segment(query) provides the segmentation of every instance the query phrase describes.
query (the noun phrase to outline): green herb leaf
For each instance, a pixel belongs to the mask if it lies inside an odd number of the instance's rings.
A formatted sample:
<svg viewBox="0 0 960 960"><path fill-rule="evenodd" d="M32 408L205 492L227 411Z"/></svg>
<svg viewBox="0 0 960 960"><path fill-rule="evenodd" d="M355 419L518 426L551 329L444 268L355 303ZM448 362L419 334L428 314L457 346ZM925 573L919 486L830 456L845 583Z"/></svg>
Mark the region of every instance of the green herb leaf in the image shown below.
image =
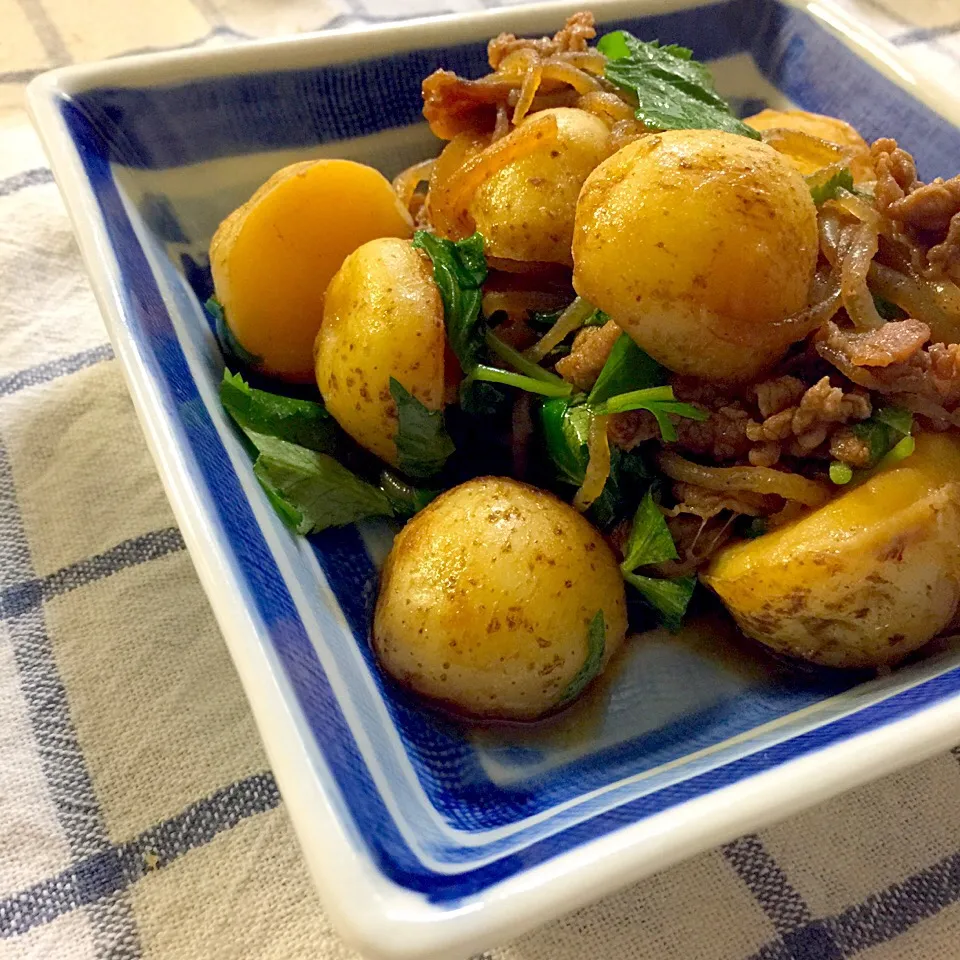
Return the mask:
<svg viewBox="0 0 960 960"><path fill-rule="evenodd" d="M845 485L850 483L854 475L852 468L848 464L838 461L832 461L829 467L829 475L831 482L837 485Z"/></svg>
<svg viewBox="0 0 960 960"><path fill-rule="evenodd" d="M469 377L475 380L512 386L525 391L543 396L555 398L560 397L569 397L572 393L572 386L559 378L555 378L556 383L545 381L541 379L519 374L478 363L469 371Z"/></svg>
<svg viewBox="0 0 960 960"><path fill-rule="evenodd" d="M812 185L810 189L811 195L816 206L820 206L828 200L834 199L837 195L838 190L842 189L850 192L854 191L854 182L849 168L843 168L821 184Z"/></svg>
<svg viewBox="0 0 960 960"><path fill-rule="evenodd" d="M241 375L225 370L220 389L221 402L234 421L244 430L276 437L319 452L333 453L337 446L338 426L321 403L295 399L252 388L243 379Z"/></svg>
<svg viewBox="0 0 960 960"><path fill-rule="evenodd" d="M454 444L446 430L442 411L431 411L392 376L390 382L390 392L397 406L399 425L395 438L401 469L411 476L419 478L432 476L442 470L448 458L455 450Z"/></svg>
<svg viewBox="0 0 960 960"><path fill-rule="evenodd" d="M588 401L595 406L619 394L662 385L666 379L666 370L637 345L625 332L616 341L588 397Z"/></svg>
<svg viewBox="0 0 960 960"><path fill-rule="evenodd" d="M572 392L572 387L560 377L530 360L500 339L492 332L488 331L485 336L485 342L491 351L521 374L565 390L567 395Z"/></svg>
<svg viewBox="0 0 960 960"><path fill-rule="evenodd" d="M874 467L887 452L892 449L899 439L910 434L913 424L912 412L893 405L878 406L869 419L854 424L851 428L855 436L865 442L870 447L870 463L867 469Z"/></svg>
<svg viewBox="0 0 960 960"><path fill-rule="evenodd" d="M258 449L259 455L254 465L254 472L273 504L284 520L301 534L317 532L332 526L342 526L370 516L393 516L394 510L384 492L362 480L327 454L317 452L271 436L249 433L250 438Z"/></svg>
<svg viewBox="0 0 960 960"><path fill-rule="evenodd" d="M634 573L624 573L624 579L639 592L644 599L654 608L664 626L673 631L679 629L696 585L696 578L692 576L669 579L660 579L644 576Z"/></svg>
<svg viewBox="0 0 960 960"><path fill-rule="evenodd" d="M407 483L390 471L384 470L380 476L380 488L386 496L389 501L395 516L403 518L410 518L425 507L443 491L419 487Z"/></svg>
<svg viewBox="0 0 960 960"><path fill-rule="evenodd" d="M563 693L557 703L557 707L565 706L579 696L590 682L598 675L601 667L605 648L606 632L605 622L602 610L599 610L589 624L587 639L587 652L585 660L582 666Z"/></svg>
<svg viewBox="0 0 960 960"><path fill-rule="evenodd" d="M625 550L625 557L620 569L625 573L633 572L639 567L679 559L675 544L664 517L652 496L652 490L648 489L635 514L631 531Z"/></svg>
<svg viewBox="0 0 960 960"><path fill-rule="evenodd" d="M901 320L907 318L907 312L891 301L876 293L872 293L872 297L876 308L882 319L889 321Z"/></svg>
<svg viewBox="0 0 960 960"><path fill-rule="evenodd" d="M612 319L611 317L603 311L598 308L584 320L583 325L585 327L598 326L603 326Z"/></svg>
<svg viewBox="0 0 960 960"><path fill-rule="evenodd" d="M875 408L872 419L884 424L901 436L908 436L913 430L913 416L911 411L895 405L889 404Z"/></svg>
<svg viewBox="0 0 960 960"><path fill-rule="evenodd" d="M623 30L601 36L596 48L608 58L604 74L606 80L633 95L637 102L635 114L649 129L717 129L760 140L760 134L735 117L726 101L716 92L710 72L704 65L692 59L692 50L674 45L660 46L659 41L643 42Z"/></svg>
<svg viewBox="0 0 960 960"><path fill-rule="evenodd" d="M262 359L245 349L236 337L227 322L225 310L217 298L212 296L204 304L205 309L215 322L216 334L222 350L227 357L235 359L245 366L254 369L261 364Z"/></svg>
<svg viewBox="0 0 960 960"><path fill-rule="evenodd" d="M483 345L483 325L481 321L482 285L487 275L482 236L478 233L457 242L438 237L426 231L420 230L414 233L413 246L425 250L433 262L434 276L443 301L446 329L449 342L465 373L469 374L481 356Z"/></svg>
<svg viewBox="0 0 960 960"><path fill-rule="evenodd" d="M641 409L650 411L656 419L663 441L672 442L677 439L677 433L667 415L673 415L702 422L708 418L709 414L690 404L676 401L672 387L662 386L633 391L608 398L602 402L591 406L595 415L605 415Z"/></svg>
<svg viewBox="0 0 960 960"><path fill-rule="evenodd" d="M592 412L586 404L573 405L566 399L558 398L542 403L540 410L540 420L547 454L555 467L561 480L579 487L583 482L588 461L587 446Z"/></svg>

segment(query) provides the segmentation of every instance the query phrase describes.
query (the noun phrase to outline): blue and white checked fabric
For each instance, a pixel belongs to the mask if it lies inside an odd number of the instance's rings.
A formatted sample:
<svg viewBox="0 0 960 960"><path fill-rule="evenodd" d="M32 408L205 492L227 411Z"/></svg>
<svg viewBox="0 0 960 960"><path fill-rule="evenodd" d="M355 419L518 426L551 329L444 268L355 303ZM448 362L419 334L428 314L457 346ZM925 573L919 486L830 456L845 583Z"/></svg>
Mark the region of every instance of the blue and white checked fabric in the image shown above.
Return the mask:
<svg viewBox="0 0 960 960"><path fill-rule="evenodd" d="M173 522L88 286L59 196L22 108L23 83L52 66L143 50L232 43L259 36L482 7L476 0L180 0L0 0L0 958L204 960L213 957L345 960L356 955L333 934L307 878L236 676ZM484 956L490 960L748 960L834 960L840 958L934 960L960 957L960 753L954 753L849 794L764 832L739 839ZM843 5L889 37L918 69L954 90L960 89L960 7L957 0L843 0Z"/></svg>

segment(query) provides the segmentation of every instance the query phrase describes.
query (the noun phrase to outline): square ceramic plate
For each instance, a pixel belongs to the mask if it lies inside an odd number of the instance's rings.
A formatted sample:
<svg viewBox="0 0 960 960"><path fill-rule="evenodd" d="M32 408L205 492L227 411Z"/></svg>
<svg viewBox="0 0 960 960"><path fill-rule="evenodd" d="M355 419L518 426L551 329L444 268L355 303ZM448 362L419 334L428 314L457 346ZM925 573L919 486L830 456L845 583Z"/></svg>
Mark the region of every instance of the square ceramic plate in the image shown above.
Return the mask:
<svg viewBox="0 0 960 960"><path fill-rule="evenodd" d="M206 249L217 223L276 169L294 160L338 155L372 163L389 175L438 149L421 120L420 82L436 66L481 75L487 38L503 29L530 34L552 32L574 5L562 3L355 33L334 33L222 50L148 56L56 71L33 82L29 101L68 204L97 295L170 499L247 691L282 791L323 899L340 929L372 957L456 957L509 937L683 858L952 744L960 735L960 651L942 649L886 677L869 679L787 671L702 624L677 640L656 632L634 641L611 679L553 723L525 729L473 729L427 713L381 680L367 642L370 601L391 530L381 525L332 531L307 540L290 535L271 510L252 474L249 459L216 400L223 361L200 304L209 292ZM960 155L959 107L922 87L890 48L825 4L743 0L702 4L639 2L594 3L603 26L683 44L714 65L720 89L745 110L788 103L849 119L869 139L894 135L916 153L923 178L955 173Z"/></svg>

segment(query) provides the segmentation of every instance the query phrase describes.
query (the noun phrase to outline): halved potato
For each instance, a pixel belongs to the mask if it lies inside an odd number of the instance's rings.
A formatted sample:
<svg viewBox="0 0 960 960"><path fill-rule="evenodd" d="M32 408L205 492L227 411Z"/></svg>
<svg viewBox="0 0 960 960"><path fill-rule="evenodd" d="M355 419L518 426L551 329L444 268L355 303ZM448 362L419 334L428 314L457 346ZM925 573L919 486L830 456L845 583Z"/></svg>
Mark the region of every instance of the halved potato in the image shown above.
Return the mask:
<svg viewBox="0 0 960 960"><path fill-rule="evenodd" d="M321 322L326 287L346 256L366 242L377 237L411 237L413 223L388 182L377 170L353 161L331 159L294 163L275 174L242 206L221 223L210 245L210 261L216 294L225 311L226 322L243 349L258 358L255 368L264 373L295 382L311 381L313 374L313 343Z"/></svg>
<svg viewBox="0 0 960 960"><path fill-rule="evenodd" d="M934 637L951 622L960 599L960 438L943 433L918 436L915 454L794 523L750 541L735 544L719 552L701 579L718 594L744 632L780 652L832 667L872 667L896 662Z"/></svg>
<svg viewBox="0 0 960 960"><path fill-rule="evenodd" d="M775 110L767 108L743 121L758 131L778 129L795 130L840 146L853 149L850 165L850 169L855 181L860 182L875 179L868 144L854 127L842 119L801 110ZM822 164L806 163L802 157L794 157L790 160L804 176L814 173Z"/></svg>

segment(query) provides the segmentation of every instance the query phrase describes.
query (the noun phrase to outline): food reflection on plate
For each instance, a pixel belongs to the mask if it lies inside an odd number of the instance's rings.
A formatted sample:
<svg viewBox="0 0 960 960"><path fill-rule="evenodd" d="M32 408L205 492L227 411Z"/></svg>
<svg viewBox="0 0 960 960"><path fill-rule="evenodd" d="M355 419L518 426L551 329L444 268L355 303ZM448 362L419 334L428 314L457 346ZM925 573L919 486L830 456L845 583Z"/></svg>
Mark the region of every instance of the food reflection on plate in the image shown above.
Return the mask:
<svg viewBox="0 0 960 960"><path fill-rule="evenodd" d="M473 80L439 69L423 81L424 114L443 149L389 180L368 166L337 158L302 162L279 171L220 226L209 251L216 296L208 304L228 360L220 398L248 441L256 475L281 518L301 535L380 516L404 523L384 564L371 638L381 666L402 685L448 709L491 721L550 719L554 732L587 722L596 699L638 633L657 628L656 642L682 644L688 607L721 602L744 635L780 655L829 668L888 669L946 631L957 612L960 563L960 179L922 183L909 153L890 138L868 144L844 119L770 108L742 121L734 115L690 50L617 31L597 38L592 15L579 12L551 38L495 37L488 48L491 73ZM769 670L773 659L749 653L742 669Z"/></svg>

